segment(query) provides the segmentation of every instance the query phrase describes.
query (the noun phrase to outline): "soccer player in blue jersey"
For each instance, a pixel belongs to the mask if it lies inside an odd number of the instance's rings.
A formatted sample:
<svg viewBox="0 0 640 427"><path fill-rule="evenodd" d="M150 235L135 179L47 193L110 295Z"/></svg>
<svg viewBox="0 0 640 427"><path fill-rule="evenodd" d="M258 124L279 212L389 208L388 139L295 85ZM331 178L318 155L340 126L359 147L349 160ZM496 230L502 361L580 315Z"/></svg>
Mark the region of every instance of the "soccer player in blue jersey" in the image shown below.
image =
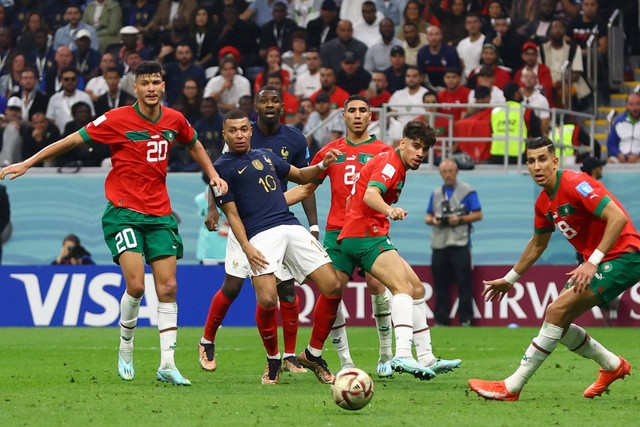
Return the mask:
<svg viewBox="0 0 640 427"><path fill-rule="evenodd" d="M342 286L328 255L320 243L304 228L290 211L286 202L281 180L285 179L299 183L309 183L336 161L341 152L337 150L329 150L320 164L299 169L267 149L251 149L251 139L253 131L246 113L240 110L232 110L225 116L223 134L230 150L215 162L221 176L228 179L229 191L226 195L216 198L216 203L222 208L239 243L248 260L257 300L256 322L267 353L267 367L262 378L262 384L278 384L282 363L278 347L276 309L277 305L277 282L285 268L298 282L304 282L307 278L317 285L321 293L314 311L314 324L309 345L301 355L306 365L312 368L320 381L324 383L331 383L334 378L322 356L322 348L336 318L336 314L341 298Z"/></svg>
<svg viewBox="0 0 640 427"><path fill-rule="evenodd" d="M255 105L258 115L258 120L252 124L252 133L251 144L252 148L265 148L297 168L303 168L309 164L309 152L306 139L297 129L280 123L280 117L283 106L280 93L275 87L265 86L256 94ZM249 264L235 236L230 232L227 245L225 261L225 278L221 288L212 299L203 334L198 346L200 366L207 371L214 371L217 367L215 356L215 340L216 334L230 306L238 295L250 271ZM299 313L294 281L292 275L285 275L277 288L281 314L284 344L283 369L290 372L307 372L296 359L296 345ZM313 236L318 238L317 214L315 196L302 202ZM287 187L287 178L283 178L279 182L285 192Z"/></svg>

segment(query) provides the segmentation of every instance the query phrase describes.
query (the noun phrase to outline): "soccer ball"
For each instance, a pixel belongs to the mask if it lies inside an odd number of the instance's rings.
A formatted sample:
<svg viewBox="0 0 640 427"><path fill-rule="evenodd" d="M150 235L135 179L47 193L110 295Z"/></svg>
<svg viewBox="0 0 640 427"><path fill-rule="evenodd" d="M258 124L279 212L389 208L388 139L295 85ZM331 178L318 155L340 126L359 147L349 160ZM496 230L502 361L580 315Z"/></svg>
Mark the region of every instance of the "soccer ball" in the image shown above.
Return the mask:
<svg viewBox="0 0 640 427"><path fill-rule="evenodd" d="M374 387L372 379L367 373L360 369L356 368L348 368L337 373L331 387L331 394L336 404L342 408L349 410L359 410L366 406L372 399L374 392Z"/></svg>

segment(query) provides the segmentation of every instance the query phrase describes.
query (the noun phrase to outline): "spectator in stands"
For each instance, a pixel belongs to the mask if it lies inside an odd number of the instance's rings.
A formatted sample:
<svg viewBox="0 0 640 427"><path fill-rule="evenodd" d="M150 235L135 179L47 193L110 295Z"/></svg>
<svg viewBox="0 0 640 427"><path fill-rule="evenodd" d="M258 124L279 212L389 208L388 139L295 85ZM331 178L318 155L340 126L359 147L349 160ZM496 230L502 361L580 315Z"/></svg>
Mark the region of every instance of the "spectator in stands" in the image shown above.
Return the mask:
<svg viewBox="0 0 640 427"><path fill-rule="evenodd" d="M344 122L340 123L341 115L337 114L334 119L327 122L317 129L312 133L309 132L327 119L332 111L330 99L327 93L322 92L317 95L315 102L315 111L310 114L308 118L303 132L306 136L312 155L330 142L340 137L344 131Z"/></svg>
<svg viewBox="0 0 640 427"><path fill-rule="evenodd" d="M5 60L12 55L14 51L13 46L14 39L12 31L9 27L0 26L0 58L5 58L4 62L0 62L0 76L9 73L9 61Z"/></svg>
<svg viewBox="0 0 640 427"><path fill-rule="evenodd" d="M393 92L388 104L388 106L398 113L397 120L404 126L411 120L417 118L425 112L423 105L423 96L428 90L421 85L422 77L417 67L412 66L408 66L405 75L406 88Z"/></svg>
<svg viewBox="0 0 640 427"><path fill-rule="evenodd" d="M237 73L238 64L232 57L225 57L220 64L220 75L211 78L206 84L204 92L204 97L211 97L215 99L221 111L225 113L230 110L237 107L239 98L244 95L251 95L251 88L249 80Z"/></svg>
<svg viewBox="0 0 640 427"><path fill-rule="evenodd" d="M28 54L33 47L35 42L35 32L39 29L43 29L48 32L48 27L44 21L43 16L39 11L32 11L27 14L24 27L18 37L16 45L16 50Z"/></svg>
<svg viewBox="0 0 640 427"><path fill-rule="evenodd" d="M327 66L323 66L320 71L321 89L310 96L311 100L317 103L316 98L318 94L324 92L329 96L332 109L344 107L344 103L350 96L348 92L336 85L336 74L333 68Z"/></svg>
<svg viewBox="0 0 640 427"><path fill-rule="evenodd" d="M374 41L368 48L365 58L364 68L370 72L386 70L390 65L390 52L393 47L403 45L402 41L394 36L395 32L395 28L392 20L385 17L380 22L378 30L377 41Z"/></svg>
<svg viewBox="0 0 640 427"><path fill-rule="evenodd" d="M148 26L156 12L157 4L155 1L151 0L135 0L137 1L123 2L122 10L122 26L133 26L139 30ZM113 43L119 42L117 41Z"/></svg>
<svg viewBox="0 0 640 427"><path fill-rule="evenodd" d="M55 160L56 166L61 167L100 167L103 161L110 156L110 148L105 144L96 144L92 147L87 144L81 144L59 156ZM65 125L64 131L62 137L67 136L72 134L92 121L94 116L93 111L93 105L81 101L73 104L71 108L72 116L72 120Z"/></svg>
<svg viewBox="0 0 640 427"><path fill-rule="evenodd" d="M65 124L73 120L71 108L75 103L81 101L86 103L90 106L91 116L94 116L93 103L89 95L85 92L77 88L78 72L72 67L67 67L61 70L60 77L62 86L62 90L56 93L50 98L47 109L46 116L57 126L60 132L64 132Z"/></svg>
<svg viewBox="0 0 640 427"><path fill-rule="evenodd" d="M418 53L417 59L418 67L423 75L428 76L428 81L438 92L444 88L444 71L447 67L461 69L461 64L456 49L450 46L442 43L442 33L441 29L435 26L430 26L427 30L427 45L421 48Z"/></svg>
<svg viewBox="0 0 640 427"><path fill-rule="evenodd" d="M401 14L402 0L387 0L385 1L378 1L377 4L378 9L382 14L384 16L392 20L394 24L394 26L399 28L402 23Z"/></svg>
<svg viewBox="0 0 640 427"><path fill-rule="evenodd" d="M469 99L469 103L476 104L491 104L491 90L488 86L478 85L475 90L471 91L473 93L473 97ZM485 108L470 106L464 114L462 118L465 119L473 116L481 112L486 111L490 112L491 108Z"/></svg>
<svg viewBox="0 0 640 427"><path fill-rule="evenodd" d="M312 48L308 48L305 54L306 68L307 68L305 72L300 74L296 80L294 94L300 99L308 97L321 88L320 73L320 68L321 62L320 55L317 48L313 47Z"/></svg>
<svg viewBox="0 0 640 427"><path fill-rule="evenodd" d="M140 57L145 60L150 59L151 55L149 51L145 46L140 37L140 30L133 26L124 26L120 31L121 46L116 45L117 51L116 53L118 62L124 66L124 71L125 73L129 71L129 67L126 63L126 58L129 52L137 52ZM109 52L114 53L110 49Z"/></svg>
<svg viewBox="0 0 640 427"><path fill-rule="evenodd" d="M506 101L503 91L495 85L495 75L494 68L489 65L483 65L480 69L477 74L477 82L476 89L480 86L484 86L489 88L491 96L490 103L493 104L500 104ZM475 100L475 94L473 89L469 94L469 103L473 103Z"/></svg>
<svg viewBox="0 0 640 427"><path fill-rule="evenodd" d="M320 11L322 3L322 0L292 0L289 5L289 7L292 17L300 28L306 28L308 23L312 20L318 18L320 15Z"/></svg>
<svg viewBox="0 0 640 427"><path fill-rule="evenodd" d="M280 121L285 124L294 124L296 116L301 102L293 95L286 90L280 73L276 72L268 75L266 85L276 89L279 92L282 104L282 112L280 116Z"/></svg>
<svg viewBox="0 0 640 427"><path fill-rule="evenodd" d="M0 263L1 265L2 253L2 247L5 241L5 231L10 225L10 203L7 191L5 186L0 185L0 234L2 235L2 239L0 241Z"/></svg>
<svg viewBox="0 0 640 427"><path fill-rule="evenodd" d="M103 77L107 86L107 92L98 97L94 102L94 106L97 118L111 109L127 105L133 105L136 99L120 88L121 78L118 69L114 66L105 71Z"/></svg>
<svg viewBox="0 0 640 427"><path fill-rule="evenodd" d="M44 113L38 112L32 116L30 125L25 127L22 136L21 155L23 159L27 159L45 147L52 144L60 139L60 131L57 126L48 119ZM35 166L52 166L54 161L46 161Z"/></svg>
<svg viewBox="0 0 640 427"><path fill-rule="evenodd" d="M295 85L297 80L300 75L306 72L308 68L305 53L307 49L306 42L306 35L304 31L298 30L291 35L291 49L288 51L282 54L282 63L283 67L288 67L290 74L290 82L288 88L292 93L295 89Z"/></svg>
<svg viewBox="0 0 640 427"><path fill-rule="evenodd" d="M551 115L549 103L546 97L542 95L538 87L538 78L533 69L525 68L522 73L522 84L520 91L523 97L522 103L525 107L533 109L533 113L540 119L541 127L542 136L549 136L549 127Z"/></svg>
<svg viewBox="0 0 640 427"><path fill-rule="evenodd" d="M70 264L69 254L72 248L80 245L80 240L78 236L74 234L70 234L64 237L61 248L60 253L57 257L51 264L54 265L65 265Z"/></svg>
<svg viewBox="0 0 640 427"><path fill-rule="evenodd" d="M27 123L36 112L46 112L48 101L48 97L42 92L37 89L37 78L35 70L32 68L25 68L21 74L18 91L14 94L21 99L21 120Z"/></svg>
<svg viewBox="0 0 640 427"><path fill-rule="evenodd" d="M257 119L257 113L255 109L255 105L253 96L249 95L245 95L239 98L238 108L245 112L249 118L250 121L255 122Z"/></svg>
<svg viewBox="0 0 640 427"><path fill-rule="evenodd" d="M223 125L222 116L219 111L217 103L212 97L206 97L202 99L201 108L201 119L195 122L193 126L198 133L198 137L213 163L221 154L224 146L224 142L222 138L222 133Z"/></svg>
<svg viewBox="0 0 640 427"><path fill-rule="evenodd" d="M194 59L195 63L205 69L215 64L215 59L214 50L217 43L219 29L213 21L206 7L200 6L195 11L189 22L189 42L192 47Z"/></svg>
<svg viewBox="0 0 640 427"><path fill-rule="evenodd" d="M34 36L34 43L26 53L27 63L32 64L36 70L39 89L44 92L46 89L45 83L46 81L45 77L50 68L47 63L50 57L53 56L53 48L48 46L48 34L46 29L42 28L35 31Z"/></svg>
<svg viewBox="0 0 640 427"><path fill-rule="evenodd" d="M99 75L99 67L101 60L101 56L99 52L91 47L92 37L90 32L85 29L80 29L75 33L76 48L72 50L73 58L73 65L82 77L82 81L86 84L89 80ZM84 89L84 83L81 87L79 88Z"/></svg>
<svg viewBox="0 0 640 427"><path fill-rule="evenodd" d="M222 27L218 39L218 44L217 49L219 50L226 46L231 46L238 50L242 55L240 62L243 68L254 66L259 64L258 48L257 39L260 33L259 27L252 22L247 22L239 19L238 13L236 7L232 5L227 5L224 9L224 19L221 25Z"/></svg>
<svg viewBox="0 0 640 427"><path fill-rule="evenodd" d="M371 74L362 68L361 64L352 52L345 52L340 64L340 68L336 73L336 85L342 88L351 95L356 94L368 88L371 78Z"/></svg>
<svg viewBox="0 0 640 427"><path fill-rule="evenodd" d="M439 0L434 0L430 2L430 12L441 22L442 34L444 43L448 44L455 47L463 38L467 37L467 31L465 26L466 8L465 0L450 0L448 3L448 8L442 8Z"/></svg>
<svg viewBox="0 0 640 427"><path fill-rule="evenodd" d="M557 124L555 128L555 134L550 136L558 148L563 148L558 151L558 155L563 157L565 165L569 165L583 162L583 158L590 156L594 156L599 159L601 155L601 145L594 137L594 145L592 151L590 134L579 124L576 116L572 114L557 115Z"/></svg>
<svg viewBox="0 0 640 427"><path fill-rule="evenodd" d="M367 50L368 49L366 45L353 37L353 27L350 21L341 20L337 26L337 38L326 42L320 51L323 66L332 68L335 70L340 70L340 63L346 51L352 52L360 63L364 63Z"/></svg>
<svg viewBox="0 0 640 427"><path fill-rule="evenodd" d="M199 88L203 88L206 82L204 69L199 65L194 62L194 58L191 47L188 43L182 43L176 45L175 56L175 62L171 62L164 65L165 74L164 79L166 86L166 100L170 106L178 101L183 90L184 83L189 79L194 80ZM199 111L199 105L196 110Z"/></svg>
<svg viewBox="0 0 640 427"><path fill-rule="evenodd" d="M281 52L285 52L291 49L292 36L299 28L294 20L287 18L287 4L282 2L278 2L273 5L271 14L273 19L260 26L260 49L259 54L260 58L266 59L268 49L274 46Z"/></svg>
<svg viewBox="0 0 640 427"><path fill-rule="evenodd" d="M48 69L46 72L45 91L48 96L51 96L61 90L63 86L63 84L61 76L62 70L73 66L73 55L68 46L60 46L56 51L54 57L54 61L47 61ZM81 81L76 83L76 88L79 84L83 86L85 82ZM84 77L78 76L82 79Z"/></svg>
<svg viewBox="0 0 640 427"><path fill-rule="evenodd" d="M501 65L496 46L491 43L485 43L482 48L480 65L469 74L468 85L473 88L477 83L477 73L485 66L490 66L494 72L495 78L494 84L500 89L503 89L511 80L511 74L512 70Z"/></svg>
<svg viewBox="0 0 640 427"><path fill-rule="evenodd" d="M191 16L198 4L197 0L160 0L155 13L148 26L140 28L140 31L146 35L147 39L159 39L172 30L175 23L175 17L180 16L185 19ZM179 3L176 5L173 3Z"/></svg>
<svg viewBox="0 0 640 427"><path fill-rule="evenodd" d="M43 15L45 23L47 24L50 30L54 32L66 24L65 19L65 11L69 5L73 5L76 3L72 0L45 0L39 9Z"/></svg>
<svg viewBox="0 0 640 427"><path fill-rule="evenodd" d="M456 50L460 59L462 66L464 78L468 78L472 70L479 66L482 50L485 40L485 36L481 31L482 24L479 16L475 13L468 13L465 18L465 29L467 30L468 36L461 40L456 47Z"/></svg>
<svg viewBox="0 0 640 427"><path fill-rule="evenodd" d="M22 137L21 132L22 124L21 115L22 103L19 97L13 96L7 101L7 105L4 117L0 121L0 143L1 148L0 155L0 164L4 166L14 163L16 160L21 161L21 155Z"/></svg>
<svg viewBox="0 0 640 427"><path fill-rule="evenodd" d="M173 19L173 24L170 30L163 32L159 34L159 42L155 44L159 47L159 51L156 47L155 53L157 53L157 61L164 63L168 63L176 61L175 52L178 45L185 44L189 45L189 31L187 19L181 15L176 15Z"/></svg>
<svg viewBox="0 0 640 427"><path fill-rule="evenodd" d="M493 20L506 13L503 8L501 0L489 0L486 10L486 14L481 15L482 24L482 28L481 30L483 34L487 35L493 32Z"/></svg>
<svg viewBox="0 0 640 427"><path fill-rule="evenodd" d="M596 49L597 55L597 75L598 79L597 83L600 99L609 100L610 96L608 73L608 61L607 57L608 43L607 17L601 14L597 0L583 0L581 3L582 13L578 14L570 21L567 33L576 44L581 47L583 59L583 64L585 64L587 59L587 41L592 34L595 38Z"/></svg>
<svg viewBox="0 0 640 427"><path fill-rule="evenodd" d="M565 91L566 99L562 99L562 88L563 65L567 60L571 65L571 74L570 78L578 100L587 98L591 91L581 75L583 70L582 52L580 47L574 43L568 43L566 39L566 25L563 20L553 20L549 41L543 44L541 51L543 63L549 67L553 81L554 95L554 105L559 108L566 108L569 104L569 97L575 96L566 84Z"/></svg>
<svg viewBox="0 0 640 427"><path fill-rule="evenodd" d="M614 120L608 137L607 144L609 156L609 162L614 163L640 163L640 93L634 92L627 96L626 105L626 112L620 115Z"/></svg>
<svg viewBox="0 0 640 427"><path fill-rule="evenodd" d="M429 25L423 18L421 14L422 6L417 0L408 0L405 5L403 13L403 24L410 23L414 23L417 28L419 33L425 33ZM404 25L398 35L398 38L405 40Z"/></svg>
<svg viewBox="0 0 640 427"><path fill-rule="evenodd" d="M303 131L306 124L308 120L310 114L315 111L315 107L313 102L310 98L306 98L299 100L300 104L294 120L292 126L301 132Z"/></svg>
<svg viewBox="0 0 640 427"><path fill-rule="evenodd" d="M391 96L391 93L387 90L388 84L385 73L381 71L375 71L372 75L370 84L368 88L361 91L359 94L365 96L369 101L370 106L373 108L379 108L388 103ZM377 120L377 113L372 113L372 119L373 121Z"/></svg>
<svg viewBox="0 0 640 427"><path fill-rule="evenodd" d="M253 92L256 93L265 85L266 77L273 73L280 73L282 79L286 88L290 85L291 71L288 66L283 66L282 62L280 49L276 46L271 46L268 50L266 58L266 63L262 71L256 76L253 87Z"/></svg>
<svg viewBox="0 0 640 427"><path fill-rule="evenodd" d="M21 52L13 51L10 57L4 59L9 63L8 72L0 77L0 95L5 97L7 99L13 94L19 91L19 86L22 72L26 66L26 58Z"/></svg>
<svg viewBox="0 0 640 427"><path fill-rule="evenodd" d="M86 6L83 16L83 21L95 28L98 37L99 49L100 52L104 52L109 45L118 42L120 38L119 31L123 25L122 14L122 9L119 2L115 0L92 0Z"/></svg>
<svg viewBox="0 0 640 427"><path fill-rule="evenodd" d="M130 51L125 58L126 71L121 80L121 88L131 96L136 97L136 95L133 89L134 79L135 81L135 75L134 71L138 64L142 61L142 57L138 51Z"/></svg>
<svg viewBox="0 0 640 427"><path fill-rule="evenodd" d="M522 58L525 64L522 68L516 71L513 81L523 86L522 75L524 70L528 69L533 71L537 76L540 91L547 99L551 107L553 107L553 82L551 74L551 71L547 65L539 62L539 55L538 46L533 42L526 42L522 48Z"/></svg>
<svg viewBox="0 0 640 427"><path fill-rule="evenodd" d="M115 68L118 72L115 56L111 53L104 53L101 57L99 66L100 74L87 82L84 90L92 99L95 103L97 99L108 91L108 86L105 78L105 74L108 69Z"/></svg>
<svg viewBox="0 0 640 427"><path fill-rule="evenodd" d="M398 90L404 89L406 86L406 72L409 65L405 62L405 49L401 46L394 46L390 52L390 67L385 70L384 71L387 78L388 85L388 89L392 94Z"/></svg>
<svg viewBox="0 0 640 427"><path fill-rule="evenodd" d="M272 19L273 15L272 13L275 5L279 3L284 3L286 7L288 5L283 0L254 0L240 16L240 19L246 21L251 20L261 27Z"/></svg>
<svg viewBox="0 0 640 427"><path fill-rule="evenodd" d="M377 9L375 1L365 0L361 5L361 15L356 20L352 21L354 30L355 38L366 44L368 48L378 41L380 34L379 26L384 16Z"/></svg>
<svg viewBox="0 0 640 427"><path fill-rule="evenodd" d="M211 5L207 6L208 9L212 16L213 21L219 28L224 21L224 10L227 5L231 5L236 8L236 9L240 15L245 11L248 6L247 0L214 0L211 2L210 0ZM199 2L204 5L207 2Z"/></svg>
<svg viewBox="0 0 640 427"><path fill-rule="evenodd" d="M525 24L519 31L531 40L536 40L538 44L542 44L548 40L551 27L551 22L555 19L565 19L564 14L556 10L558 0L541 0L540 5L539 12L536 16L535 19Z"/></svg>
<svg viewBox="0 0 640 427"><path fill-rule="evenodd" d="M462 78L460 70L453 68L446 68L444 75L445 90L440 91L437 95L437 100L439 103L458 104L468 104L470 89L461 84ZM445 114L453 114L453 120L459 120L464 112L464 109L451 107L441 107L438 111Z"/></svg>
<svg viewBox="0 0 640 427"><path fill-rule="evenodd" d="M327 42L337 37L337 26L339 21L338 14L338 7L335 0L324 0L321 5L320 16L308 22L307 27L307 32L309 36L308 41L308 46L319 49Z"/></svg>
<svg viewBox="0 0 640 427"><path fill-rule="evenodd" d="M183 113L183 114L190 123L194 123L201 118L201 107L203 87L196 79L188 78L183 81L181 92L179 97L173 105L175 109Z"/></svg>
<svg viewBox="0 0 640 427"><path fill-rule="evenodd" d="M509 18L505 14L501 14L497 18L493 19L493 31L487 35L486 40L496 46L498 55L502 60L502 65L512 70L518 70L524 65L521 56L522 46L528 41L526 37L518 32L511 26Z"/></svg>
<svg viewBox="0 0 640 427"><path fill-rule="evenodd" d="M405 54L405 62L409 65L417 66L417 57L419 50L427 44L426 34L422 32L419 32L417 25L413 22L406 22L402 27L405 39L404 43L402 44Z"/></svg>
<svg viewBox="0 0 640 427"><path fill-rule="evenodd" d="M57 51L58 47L65 46L72 50L76 49L75 39L75 35L79 30L86 29L91 34L91 47L96 50L99 50L98 36L94 27L82 21L82 11L79 6L72 4L65 9L64 19L68 23L56 31L53 40L53 48Z"/></svg>
<svg viewBox="0 0 640 427"><path fill-rule="evenodd" d="M423 96L423 100L425 115L420 117L432 127L438 139L430 151L434 154L434 164L438 165L443 157L447 157L443 151L443 142L442 138L447 137L449 134L448 128L450 120L444 117L429 113L439 113L437 94L431 91L426 91ZM423 162L428 162L428 156L424 157Z"/></svg>

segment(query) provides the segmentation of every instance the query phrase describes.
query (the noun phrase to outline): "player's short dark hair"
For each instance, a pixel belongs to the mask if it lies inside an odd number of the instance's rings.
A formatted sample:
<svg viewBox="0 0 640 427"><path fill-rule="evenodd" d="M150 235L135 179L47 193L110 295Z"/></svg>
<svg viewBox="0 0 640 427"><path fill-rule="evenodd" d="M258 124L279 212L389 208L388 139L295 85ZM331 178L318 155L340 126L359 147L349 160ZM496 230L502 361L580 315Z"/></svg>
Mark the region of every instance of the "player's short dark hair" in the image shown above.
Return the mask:
<svg viewBox="0 0 640 427"><path fill-rule="evenodd" d="M370 102L368 98L362 95L358 94L353 94L355 95L352 95L345 101L344 106L345 111L348 105L348 104L354 101L361 101L366 103L368 108L370 108Z"/></svg>
<svg viewBox="0 0 640 427"><path fill-rule="evenodd" d="M136 77L142 75L162 74L163 69L161 64L157 62L153 61L146 60L141 62L136 68L134 73Z"/></svg>
<svg viewBox="0 0 640 427"><path fill-rule="evenodd" d="M436 141L435 131L428 124L421 120L410 120L405 126L403 130L403 138L406 138L414 140L419 141L429 149L433 147Z"/></svg>
<svg viewBox="0 0 640 427"><path fill-rule="evenodd" d="M227 120L234 120L246 118L248 119L248 115L242 110L236 108L229 111L224 115L223 120L223 125L225 124Z"/></svg>
<svg viewBox="0 0 640 427"><path fill-rule="evenodd" d="M547 137L541 136L542 137L529 138L525 139L525 150L533 150L545 147L547 148L547 151L555 156L556 152L554 142Z"/></svg>
<svg viewBox="0 0 640 427"><path fill-rule="evenodd" d="M255 98L256 102L257 100L261 95L261 93L269 91L272 91L277 93L279 99L282 100L281 97L279 90L274 86L270 85L266 85L261 88L260 88L256 94Z"/></svg>

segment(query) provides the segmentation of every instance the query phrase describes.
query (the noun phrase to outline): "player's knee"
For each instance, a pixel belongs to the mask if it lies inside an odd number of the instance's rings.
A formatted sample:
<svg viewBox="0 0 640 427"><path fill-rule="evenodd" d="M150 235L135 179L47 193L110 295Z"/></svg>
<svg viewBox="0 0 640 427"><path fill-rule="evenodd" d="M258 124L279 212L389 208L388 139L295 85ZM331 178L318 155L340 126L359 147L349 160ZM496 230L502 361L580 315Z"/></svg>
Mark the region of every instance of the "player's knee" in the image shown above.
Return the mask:
<svg viewBox="0 0 640 427"><path fill-rule="evenodd" d="M378 280L371 277L371 278L366 280L367 288L369 291L371 295L379 295L385 292L385 286L379 281Z"/></svg>
<svg viewBox="0 0 640 427"><path fill-rule="evenodd" d="M321 292L326 296L338 296L342 295L343 288L342 284L337 275L334 275L331 279L326 281L322 287Z"/></svg>
<svg viewBox="0 0 640 427"><path fill-rule="evenodd" d="M417 300L418 299L423 299L425 296L425 291L424 287L420 281L418 284L414 283L412 284L413 290L413 298Z"/></svg>
<svg viewBox="0 0 640 427"><path fill-rule="evenodd" d="M156 282L156 290L159 300L164 302L169 301L175 301L177 293L177 282L175 278L167 280L160 283Z"/></svg>
<svg viewBox="0 0 640 427"><path fill-rule="evenodd" d="M134 278L128 278L126 282L126 293L135 298L141 298L144 294L145 288L143 279L137 280Z"/></svg>
<svg viewBox="0 0 640 427"><path fill-rule="evenodd" d="M277 306L278 300L277 295L260 295L258 296L257 297L257 301L259 305L265 309L269 310L272 309L277 308Z"/></svg>
<svg viewBox="0 0 640 427"><path fill-rule="evenodd" d="M232 276L227 275L224 280L221 290L224 296L231 300L236 299L240 292L244 283L244 279Z"/></svg>
<svg viewBox="0 0 640 427"><path fill-rule="evenodd" d="M558 325L563 324L565 319L567 315L566 311L561 304L558 304L556 300L547 307L545 314L545 321L553 324Z"/></svg>
<svg viewBox="0 0 640 427"><path fill-rule="evenodd" d="M277 288L278 296L279 300L285 302L289 303L293 303L296 297L295 284L294 280L288 280L280 283Z"/></svg>

